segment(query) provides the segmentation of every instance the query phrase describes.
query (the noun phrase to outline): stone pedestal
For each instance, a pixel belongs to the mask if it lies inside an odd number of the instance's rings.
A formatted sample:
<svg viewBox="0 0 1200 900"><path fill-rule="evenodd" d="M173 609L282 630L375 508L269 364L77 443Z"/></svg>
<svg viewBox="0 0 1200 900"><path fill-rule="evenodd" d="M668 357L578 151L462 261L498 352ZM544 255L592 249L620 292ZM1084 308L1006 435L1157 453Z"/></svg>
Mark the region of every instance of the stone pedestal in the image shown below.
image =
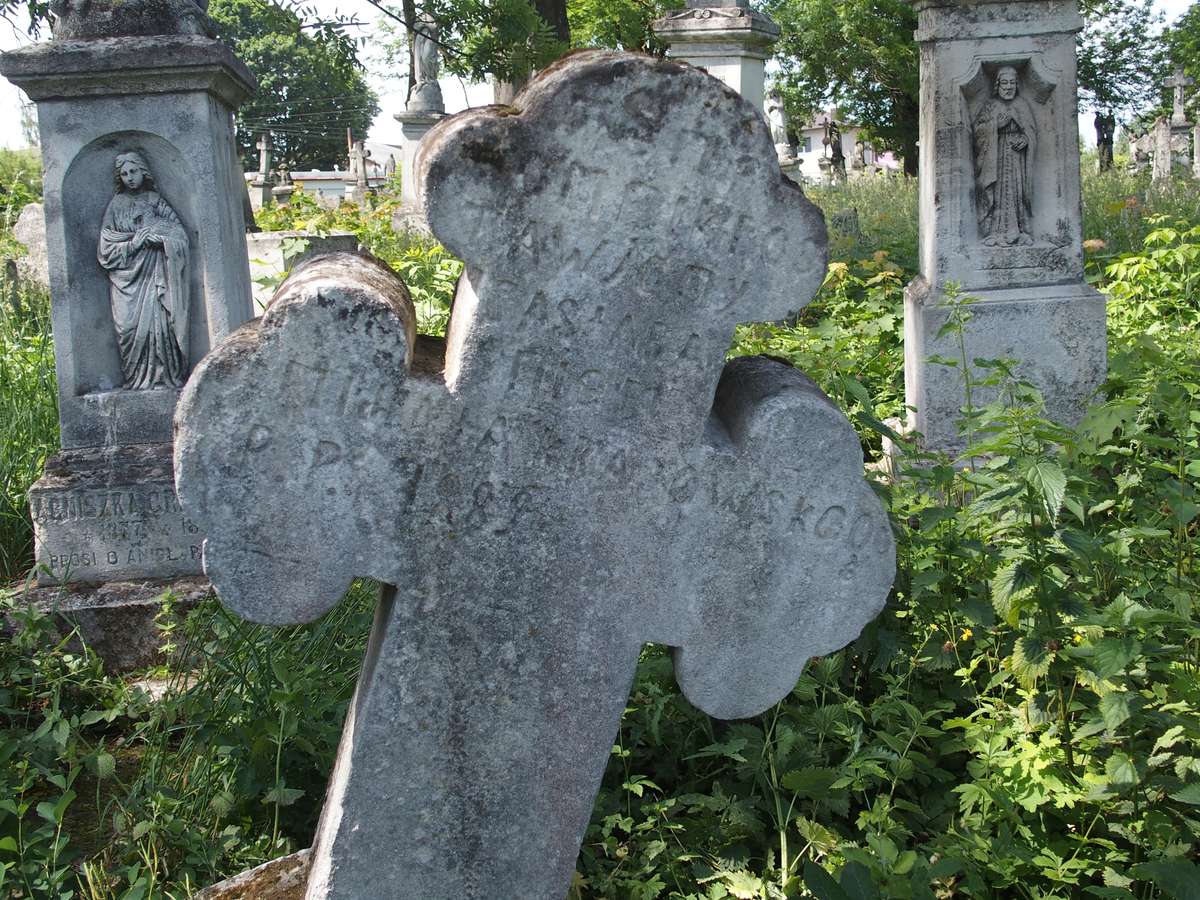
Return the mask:
<svg viewBox="0 0 1200 900"><path fill-rule="evenodd" d="M60 636L66 638L76 631L83 643L101 658L107 673L119 674L162 664L167 661L163 653L163 636L158 624L164 594L169 590L174 598L173 613L176 620L181 619L212 593L210 582L200 576L164 580L141 580L110 582L90 587L74 585L33 588L17 592L20 599L50 615ZM77 650L77 642L73 639L67 646ZM10 621L10 627L20 627L18 621Z"/></svg>
<svg viewBox="0 0 1200 900"><path fill-rule="evenodd" d="M1105 299L1085 284L1083 272L1076 83L1075 35L1083 25L1075 0L985 0L970 4L917 0L921 62L920 182L920 277L905 291L906 403L911 408L909 429L921 433L929 449L959 452L966 444L957 427L966 398L962 369L931 363L929 356L960 357L956 336L937 334L946 322L945 287L954 283L961 294L975 298L965 336L967 359L1015 357L1019 374L1042 390L1050 417L1070 425L1078 421L1106 372ZM981 406L992 398L982 390L974 393L973 405Z"/></svg>
<svg viewBox="0 0 1200 900"><path fill-rule="evenodd" d="M200 573L200 534L188 530L175 504L171 463L172 417L182 382L211 346L252 316L243 216L244 182L238 164L231 118L238 104L254 90L254 78L221 42L199 35L174 34L54 41L0 55L0 72L37 101L44 174L44 203L63 452L48 464L45 477L31 489L39 583L170 577ZM138 285L157 283L163 310L136 299ZM134 376L140 353L150 360L145 371L171 371L170 378ZM122 351L118 321L143 323L126 329L126 347ZM123 181L125 169L141 173L135 186ZM107 264L97 262L103 227ZM150 234L141 244L134 233L143 222Z"/></svg>
<svg viewBox="0 0 1200 900"><path fill-rule="evenodd" d="M673 11L653 23L654 34L668 46L668 56L674 60L688 63L708 71L742 96L758 109L762 109L765 99L765 62L780 34L779 26L766 15L751 8L748 0L688 0L687 8Z"/></svg>
<svg viewBox="0 0 1200 900"><path fill-rule="evenodd" d="M401 195L402 203L406 208L415 209L417 204L416 189L415 162L418 146L427 133L439 122L447 116L443 113L422 111L406 111L395 115L395 119L400 123L403 136L401 170Z"/></svg>
<svg viewBox="0 0 1200 900"><path fill-rule="evenodd" d="M253 211L257 212L274 201L274 185L269 181L261 181L256 179L248 185L249 194Z"/></svg>
<svg viewBox="0 0 1200 900"><path fill-rule="evenodd" d="M81 448L59 452L47 461L43 477L30 488L29 496L39 565L49 571L39 571L38 580L40 584L74 582L93 583L202 574L201 547L203 538L195 524L182 512L175 495L170 443L149 443L110 448Z"/></svg>

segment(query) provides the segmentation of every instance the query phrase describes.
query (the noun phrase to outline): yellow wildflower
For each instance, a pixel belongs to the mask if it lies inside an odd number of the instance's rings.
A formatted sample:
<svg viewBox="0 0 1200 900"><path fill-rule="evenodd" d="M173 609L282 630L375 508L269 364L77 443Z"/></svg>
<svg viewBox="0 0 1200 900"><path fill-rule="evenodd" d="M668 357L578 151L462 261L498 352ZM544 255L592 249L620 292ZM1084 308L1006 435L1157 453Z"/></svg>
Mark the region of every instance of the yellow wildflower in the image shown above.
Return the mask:
<svg viewBox="0 0 1200 900"><path fill-rule="evenodd" d="M962 630L960 639L964 641L970 640L973 636L973 631L969 627Z"/></svg>

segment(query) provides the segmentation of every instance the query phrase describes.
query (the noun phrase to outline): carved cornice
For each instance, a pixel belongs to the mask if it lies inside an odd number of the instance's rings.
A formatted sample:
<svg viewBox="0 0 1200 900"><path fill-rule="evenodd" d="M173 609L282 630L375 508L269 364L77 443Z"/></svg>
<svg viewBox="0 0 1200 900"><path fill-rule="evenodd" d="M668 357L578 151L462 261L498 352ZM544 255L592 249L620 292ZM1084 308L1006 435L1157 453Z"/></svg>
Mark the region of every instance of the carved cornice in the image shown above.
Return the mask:
<svg viewBox="0 0 1200 900"><path fill-rule="evenodd" d="M667 13L666 18L673 21L678 20L721 18L745 18L749 12L745 9L738 7L721 7L717 8L696 8L672 11Z"/></svg>

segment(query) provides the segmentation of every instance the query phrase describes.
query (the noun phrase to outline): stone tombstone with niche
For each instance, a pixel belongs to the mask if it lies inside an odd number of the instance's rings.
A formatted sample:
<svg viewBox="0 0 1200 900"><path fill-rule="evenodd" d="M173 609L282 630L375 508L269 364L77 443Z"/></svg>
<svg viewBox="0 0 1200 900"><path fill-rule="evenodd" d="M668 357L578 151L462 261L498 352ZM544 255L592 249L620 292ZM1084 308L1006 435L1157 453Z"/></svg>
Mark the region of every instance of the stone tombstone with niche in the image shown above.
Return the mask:
<svg viewBox="0 0 1200 900"><path fill-rule="evenodd" d="M200 575L202 534L177 504L172 468L172 417L181 387L209 347L252 316L242 208L245 188L235 158L232 112L255 89L251 73L211 33L202 5L191 0L59 3L52 41L0 55L0 72L37 101L44 172L44 202L62 446L30 493L39 584L96 583Z"/></svg>
<svg viewBox="0 0 1200 900"><path fill-rule="evenodd" d="M643 56L590 51L569 56L535 79L509 108L481 108L447 119L426 140L417 169L423 210L436 237L466 262L445 342L415 336L413 304L392 272L366 256L334 253L295 270L262 319L238 331L199 365L177 412L176 472L184 508L206 528L205 568L224 602L247 619L277 623L310 621L336 604L355 575L386 584L313 849L309 898L387 896L479 900L564 897L644 641L675 647L676 678L691 701L719 718L752 716L789 694L808 658L844 646L881 609L894 575L894 545L887 517L864 476L859 440L842 413L804 374L767 357L723 361L736 323L789 316L810 300L825 274L826 236L820 213L781 172L762 111L697 69Z"/></svg>
<svg viewBox="0 0 1200 900"><path fill-rule="evenodd" d="M768 15L753 8L748 0L687 0L686 8L670 11L651 25L655 36L668 46L668 57L699 67L721 80L760 110L765 106L765 63L781 33L779 27Z"/></svg>
<svg viewBox="0 0 1200 900"><path fill-rule="evenodd" d="M907 287L905 302L905 379L910 428L921 433L928 448L959 452L966 446L957 426L967 397L961 369L929 362L930 356L960 357L955 335L939 333L949 318L946 286L957 285L962 294L975 298L964 333L967 360L1009 358L1019 360L1018 373L1041 389L1050 418L1069 424L1077 422L1106 373L1105 299L1085 282L1083 269L1076 85L1075 35L1083 25L1075 0L916 0L921 68L920 166L920 275ZM991 398L984 390L973 397L978 406Z"/></svg>

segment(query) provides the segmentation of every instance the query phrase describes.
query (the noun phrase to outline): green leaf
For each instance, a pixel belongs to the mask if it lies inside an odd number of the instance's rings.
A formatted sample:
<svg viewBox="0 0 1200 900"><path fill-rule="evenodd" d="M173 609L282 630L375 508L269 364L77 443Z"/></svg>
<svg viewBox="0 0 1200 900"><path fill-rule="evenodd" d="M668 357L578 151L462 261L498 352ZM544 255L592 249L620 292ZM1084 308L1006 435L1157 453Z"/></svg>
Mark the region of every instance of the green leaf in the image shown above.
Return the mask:
<svg viewBox="0 0 1200 900"><path fill-rule="evenodd" d="M1195 783L1186 786L1178 791L1170 794L1171 798L1181 802L1193 805L1200 805L1200 783Z"/></svg>
<svg viewBox="0 0 1200 900"><path fill-rule="evenodd" d="M1132 759L1125 752L1117 751L1106 761L1105 770L1110 782L1116 787L1128 787L1137 783L1138 777L1136 767Z"/></svg>
<svg viewBox="0 0 1200 900"><path fill-rule="evenodd" d="M1019 620L1021 607L1020 600L1029 593L1036 584L1036 574L1031 560L1021 558L1010 561L998 569L991 582L992 601L998 615L1011 626L1015 626Z"/></svg>
<svg viewBox="0 0 1200 900"><path fill-rule="evenodd" d="M1100 711L1108 731L1116 731L1120 725L1129 719L1131 714L1129 698L1129 693L1122 691L1111 691L1100 698Z"/></svg>
<svg viewBox="0 0 1200 900"><path fill-rule="evenodd" d="M1134 866L1131 870L1135 877L1149 881L1174 900L1200 900L1200 867L1181 859L1151 861Z"/></svg>
<svg viewBox="0 0 1200 900"><path fill-rule="evenodd" d="M708 745L692 755L684 758L688 760L710 757L723 757L731 759L737 762L746 763L746 758L740 754L748 743L747 738L737 737L725 742L720 742Z"/></svg>
<svg viewBox="0 0 1200 900"><path fill-rule="evenodd" d="M276 803L282 807L290 806L306 793L303 790L293 789L280 786L271 789L264 798L264 803Z"/></svg>
<svg viewBox="0 0 1200 900"><path fill-rule="evenodd" d="M1087 452L1094 452L1101 446L1110 442L1118 428L1126 429L1136 416L1140 406L1135 402L1126 400L1109 402L1090 407L1078 428L1081 447Z"/></svg>
<svg viewBox="0 0 1200 900"><path fill-rule="evenodd" d="M838 774L835 770L828 768L809 767L792 771L783 776L782 782L783 786L801 796L817 799L821 798L838 778Z"/></svg>
<svg viewBox="0 0 1200 900"><path fill-rule="evenodd" d="M820 865L810 861L806 861L804 867L804 883L809 892L818 900L854 900L833 879Z"/></svg>
<svg viewBox="0 0 1200 900"><path fill-rule="evenodd" d="M1127 667L1141 652L1141 644L1130 635L1118 637L1106 637L1095 644L1093 650L1093 662L1092 669L1099 678L1106 679L1123 672Z"/></svg>
<svg viewBox="0 0 1200 900"><path fill-rule="evenodd" d="M879 895L871 878L869 870L861 863L852 861L845 864L840 874L840 886L852 900L879 900Z"/></svg>
<svg viewBox="0 0 1200 900"><path fill-rule="evenodd" d="M1047 649L1044 641L1035 636L1023 636L1016 641L1011 658L1011 670L1021 684L1027 688L1033 687L1038 678L1047 675L1054 655Z"/></svg>
<svg viewBox="0 0 1200 900"><path fill-rule="evenodd" d="M760 895L762 888L762 880L751 873L743 871L725 872L721 874L723 885L732 896L741 900L756 900Z"/></svg>
<svg viewBox="0 0 1200 900"><path fill-rule="evenodd" d="M1025 473L1025 480L1039 494L1047 514L1052 521L1056 520L1065 496L1067 482L1066 475L1057 464L1047 461L1041 461L1030 466Z"/></svg>

